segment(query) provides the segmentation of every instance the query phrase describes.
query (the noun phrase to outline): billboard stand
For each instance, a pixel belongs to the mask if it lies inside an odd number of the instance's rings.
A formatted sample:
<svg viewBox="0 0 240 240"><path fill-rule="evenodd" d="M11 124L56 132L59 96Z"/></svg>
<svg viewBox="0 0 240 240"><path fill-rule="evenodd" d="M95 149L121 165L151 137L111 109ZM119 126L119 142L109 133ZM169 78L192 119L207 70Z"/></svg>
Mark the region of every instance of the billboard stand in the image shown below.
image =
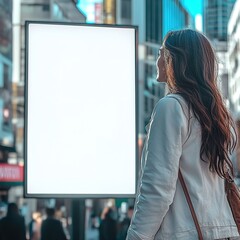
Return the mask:
<svg viewBox="0 0 240 240"><path fill-rule="evenodd" d="M72 239L75 240L85 240L85 211L86 213L85 206L85 199L73 199L72 202Z"/></svg>

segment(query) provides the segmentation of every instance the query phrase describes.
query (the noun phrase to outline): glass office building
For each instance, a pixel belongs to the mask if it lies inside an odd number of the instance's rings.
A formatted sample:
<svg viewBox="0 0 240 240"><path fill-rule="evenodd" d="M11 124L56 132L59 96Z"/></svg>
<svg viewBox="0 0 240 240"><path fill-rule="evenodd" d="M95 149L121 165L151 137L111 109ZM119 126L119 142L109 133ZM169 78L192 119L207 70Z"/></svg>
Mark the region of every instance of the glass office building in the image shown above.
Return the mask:
<svg viewBox="0 0 240 240"><path fill-rule="evenodd" d="M205 0L204 4L205 6L204 23L205 21L205 32L208 37L212 40L215 39L219 41L227 41L227 27L229 18L233 7L236 0Z"/></svg>

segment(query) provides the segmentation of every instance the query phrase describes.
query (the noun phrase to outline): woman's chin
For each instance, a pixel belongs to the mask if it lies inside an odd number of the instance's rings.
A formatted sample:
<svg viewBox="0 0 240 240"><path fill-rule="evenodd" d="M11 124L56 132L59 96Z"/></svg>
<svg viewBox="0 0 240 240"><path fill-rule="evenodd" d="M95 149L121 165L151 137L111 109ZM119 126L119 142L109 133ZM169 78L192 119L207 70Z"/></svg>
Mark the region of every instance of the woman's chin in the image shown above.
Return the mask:
<svg viewBox="0 0 240 240"><path fill-rule="evenodd" d="M158 77L156 78L157 82L163 82L160 77Z"/></svg>
<svg viewBox="0 0 240 240"><path fill-rule="evenodd" d="M160 74L159 76L158 74L156 78L157 82L163 83L166 83L167 81L166 82L166 77L165 76Z"/></svg>

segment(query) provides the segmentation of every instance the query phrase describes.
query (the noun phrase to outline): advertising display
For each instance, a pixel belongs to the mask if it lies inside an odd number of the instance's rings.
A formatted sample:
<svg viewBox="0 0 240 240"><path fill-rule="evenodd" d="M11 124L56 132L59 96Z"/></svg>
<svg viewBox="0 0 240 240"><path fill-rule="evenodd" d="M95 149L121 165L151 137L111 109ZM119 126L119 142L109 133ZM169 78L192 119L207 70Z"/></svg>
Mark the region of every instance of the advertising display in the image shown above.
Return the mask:
<svg viewBox="0 0 240 240"><path fill-rule="evenodd" d="M1 163L0 166L0 186L9 186L22 185L23 183L23 166L15 164L11 164Z"/></svg>
<svg viewBox="0 0 240 240"><path fill-rule="evenodd" d="M68 23L38 22L30 21L25 24L26 36L26 73L25 96L24 156L25 162L25 182L24 191L26 197L87 197L91 198L118 197L134 197L136 193L136 185L138 154L137 134L138 130L137 118L138 110L137 62L137 28L132 26L82 24Z"/></svg>

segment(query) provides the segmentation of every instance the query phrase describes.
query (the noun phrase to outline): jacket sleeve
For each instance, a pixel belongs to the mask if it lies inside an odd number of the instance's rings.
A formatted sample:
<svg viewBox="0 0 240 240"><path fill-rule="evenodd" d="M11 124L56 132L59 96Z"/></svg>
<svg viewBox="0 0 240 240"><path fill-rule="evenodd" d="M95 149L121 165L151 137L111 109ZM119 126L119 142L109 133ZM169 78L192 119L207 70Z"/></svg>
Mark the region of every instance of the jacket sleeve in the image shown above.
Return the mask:
<svg viewBox="0 0 240 240"><path fill-rule="evenodd" d="M153 240L160 227L164 217L173 201L176 187L176 183L178 178L179 162L182 152L182 146L187 134L187 126L188 122L181 105L175 98L169 97L165 97L159 101L154 109L151 117L149 130L147 135L146 144L145 162L139 184L138 193L136 197L134 213L132 219L128 232L127 240Z"/></svg>

